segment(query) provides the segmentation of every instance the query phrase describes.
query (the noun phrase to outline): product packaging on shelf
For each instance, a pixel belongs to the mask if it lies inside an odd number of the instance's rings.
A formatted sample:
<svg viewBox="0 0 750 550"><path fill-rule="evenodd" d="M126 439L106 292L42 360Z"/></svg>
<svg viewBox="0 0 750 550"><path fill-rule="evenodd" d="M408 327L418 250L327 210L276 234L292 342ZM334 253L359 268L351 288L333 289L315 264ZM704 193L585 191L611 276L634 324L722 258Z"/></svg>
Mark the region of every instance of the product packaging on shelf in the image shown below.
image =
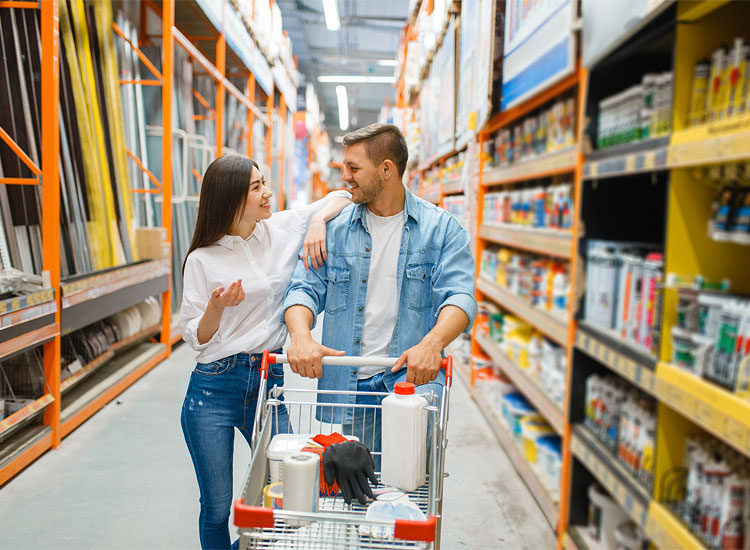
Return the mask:
<svg viewBox="0 0 750 550"><path fill-rule="evenodd" d="M709 547L727 549L747 549L750 543L750 463L747 458L709 436L692 436L685 441L684 465L687 472L685 479L684 497L681 501L671 494L667 494L668 503L676 508L684 523Z"/></svg>
<svg viewBox="0 0 750 550"><path fill-rule="evenodd" d="M697 291L692 289L680 289L678 294L677 315L677 324L671 330L673 355L672 362L745 398L750 398L750 300L735 295Z"/></svg>
<svg viewBox="0 0 750 550"><path fill-rule="evenodd" d="M600 441L647 487L651 487L653 483L653 463L656 422L654 401L615 376L601 376L593 374L586 379L585 398L585 424Z"/></svg>
<svg viewBox="0 0 750 550"><path fill-rule="evenodd" d="M659 288L663 279L663 254L656 252L650 252L639 246L627 243L591 240L588 244L586 275L586 305L584 319L589 324L611 332L614 336L653 355L657 353L660 334L660 323L661 293Z"/></svg>
<svg viewBox="0 0 750 550"><path fill-rule="evenodd" d="M711 54L710 60L704 59L696 63L687 120L689 127L736 116L749 111L750 101L750 42L742 37L735 37L730 46L723 45L715 49Z"/></svg>

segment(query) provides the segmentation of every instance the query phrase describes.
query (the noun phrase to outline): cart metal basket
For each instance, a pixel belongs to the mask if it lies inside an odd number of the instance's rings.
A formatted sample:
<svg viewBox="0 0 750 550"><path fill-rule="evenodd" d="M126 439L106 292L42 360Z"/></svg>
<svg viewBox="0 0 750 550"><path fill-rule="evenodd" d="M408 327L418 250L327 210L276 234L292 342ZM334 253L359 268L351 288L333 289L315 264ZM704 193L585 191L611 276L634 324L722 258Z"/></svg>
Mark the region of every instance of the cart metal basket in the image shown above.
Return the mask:
<svg viewBox="0 0 750 550"><path fill-rule="evenodd" d="M264 486L270 481L267 451L272 435L274 423L278 425L281 406L286 407L290 425L287 431L299 434L328 434L338 432L346 436L352 434L352 425L316 421L316 408L352 410L368 409L373 415L382 405L373 405L321 402L320 397L326 394L343 396L362 395L386 397L388 393L305 390L266 387L269 365L288 363L287 356L267 352L263 354L259 397L252 438L253 452L242 495L234 504L235 525L240 529L240 549L286 549L293 550L439 548L441 520L445 451L447 444L447 427L452 371L452 357L444 359L441 367L446 370L446 382L439 397L433 393L424 394L428 401L427 413L428 421L427 439L428 459L426 484L407 495L419 508L427 520L370 520L365 518L367 508L355 501L348 506L342 497L320 497L317 512L307 513L262 507ZM323 365L370 366L392 367L396 358L350 357L323 357ZM370 449L375 434L366 434L363 441ZM387 491L381 483L373 492ZM375 458L382 453L377 449L372 453Z"/></svg>

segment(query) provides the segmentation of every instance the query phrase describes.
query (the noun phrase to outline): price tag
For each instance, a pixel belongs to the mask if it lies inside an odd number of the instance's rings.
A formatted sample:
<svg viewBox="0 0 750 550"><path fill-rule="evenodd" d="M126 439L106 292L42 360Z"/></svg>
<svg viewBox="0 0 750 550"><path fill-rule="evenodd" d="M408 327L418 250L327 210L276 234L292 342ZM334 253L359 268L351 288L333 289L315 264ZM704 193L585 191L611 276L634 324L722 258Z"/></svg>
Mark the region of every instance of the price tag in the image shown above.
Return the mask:
<svg viewBox="0 0 750 550"><path fill-rule="evenodd" d="M476 130L478 113L475 111L473 111L469 113L467 126L468 130L472 131Z"/></svg>
<svg viewBox="0 0 750 550"><path fill-rule="evenodd" d="M72 375L76 373L81 370L82 366L79 360L77 359L70 364L69 363L67 367L69 371Z"/></svg>

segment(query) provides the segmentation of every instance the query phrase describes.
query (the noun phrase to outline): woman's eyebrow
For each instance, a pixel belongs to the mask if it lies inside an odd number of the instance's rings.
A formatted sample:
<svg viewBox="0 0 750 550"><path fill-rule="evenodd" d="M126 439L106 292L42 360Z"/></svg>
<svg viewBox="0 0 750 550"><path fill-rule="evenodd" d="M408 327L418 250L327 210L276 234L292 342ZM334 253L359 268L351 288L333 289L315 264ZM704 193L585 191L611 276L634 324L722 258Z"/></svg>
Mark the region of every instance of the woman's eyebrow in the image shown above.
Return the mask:
<svg viewBox="0 0 750 550"><path fill-rule="evenodd" d="M254 184L258 184L265 180L262 179L255 179L257 180L253 180L249 183L252 185Z"/></svg>

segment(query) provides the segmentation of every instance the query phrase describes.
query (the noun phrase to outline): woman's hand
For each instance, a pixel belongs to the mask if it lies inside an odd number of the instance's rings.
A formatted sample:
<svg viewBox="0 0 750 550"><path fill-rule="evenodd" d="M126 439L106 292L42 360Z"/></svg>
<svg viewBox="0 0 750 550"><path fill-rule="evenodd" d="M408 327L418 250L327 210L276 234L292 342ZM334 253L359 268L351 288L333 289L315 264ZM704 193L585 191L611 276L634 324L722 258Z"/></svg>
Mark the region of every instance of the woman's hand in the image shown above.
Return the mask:
<svg viewBox="0 0 750 550"><path fill-rule="evenodd" d="M239 305L245 298L245 294L241 283L242 279L239 279L231 284L227 290L225 287L219 287L213 291L209 300L209 306L218 307L222 309L226 307L233 307Z"/></svg>
<svg viewBox="0 0 750 550"><path fill-rule="evenodd" d="M321 267L327 258L326 245L326 226L325 219L317 213L311 219L309 228L304 241L304 246L302 254L303 262L306 270L309 270L310 262L316 270Z"/></svg>

